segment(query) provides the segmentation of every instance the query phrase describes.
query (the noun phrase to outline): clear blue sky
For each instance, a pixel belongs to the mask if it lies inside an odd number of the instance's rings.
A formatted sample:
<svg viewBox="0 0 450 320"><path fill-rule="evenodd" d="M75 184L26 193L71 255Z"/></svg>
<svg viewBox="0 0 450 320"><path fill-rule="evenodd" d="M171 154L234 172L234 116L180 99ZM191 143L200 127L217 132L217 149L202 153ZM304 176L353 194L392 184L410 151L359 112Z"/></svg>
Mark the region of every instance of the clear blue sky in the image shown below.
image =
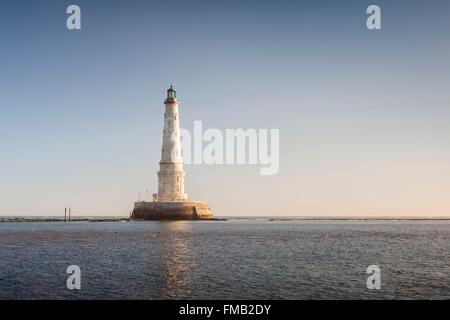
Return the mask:
<svg viewBox="0 0 450 320"><path fill-rule="evenodd" d="M71 206L75 214L115 215L129 213L139 193L156 192L158 163L160 157L163 103L166 88L173 83L182 102L180 107L182 128L192 128L194 120L202 120L205 128L280 128L280 174L273 176L260 176L258 166L186 166L186 191L192 199L207 200L218 215L450 215L450 1L181 1L40 1L3 0L0 9L0 215L60 214L66 206ZM68 31L65 25L66 7L77 3L82 9L82 31ZM369 31L366 27L366 7L376 3L382 8L382 31Z"/></svg>

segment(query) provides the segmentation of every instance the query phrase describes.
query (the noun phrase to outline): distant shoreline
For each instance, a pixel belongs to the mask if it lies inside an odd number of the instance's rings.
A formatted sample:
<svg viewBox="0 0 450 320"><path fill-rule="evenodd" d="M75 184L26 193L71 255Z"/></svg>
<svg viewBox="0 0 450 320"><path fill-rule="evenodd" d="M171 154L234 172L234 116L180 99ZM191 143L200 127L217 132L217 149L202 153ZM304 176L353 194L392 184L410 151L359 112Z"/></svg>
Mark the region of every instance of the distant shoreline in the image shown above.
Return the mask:
<svg viewBox="0 0 450 320"><path fill-rule="evenodd" d="M241 216L243 217L235 216L225 216L223 217L219 217L214 221L237 220L261 220L274 222L275 221L449 221L450 217L370 217L328 217L324 216L320 217L291 217L293 216L285 217L255 216L256 217ZM0 222L19 222L23 223L28 222L65 222L64 217L51 217L43 216L29 217L7 216L1 217L0 215ZM129 217L109 217L88 216L84 217L72 217L72 220L67 222L127 222L131 221Z"/></svg>

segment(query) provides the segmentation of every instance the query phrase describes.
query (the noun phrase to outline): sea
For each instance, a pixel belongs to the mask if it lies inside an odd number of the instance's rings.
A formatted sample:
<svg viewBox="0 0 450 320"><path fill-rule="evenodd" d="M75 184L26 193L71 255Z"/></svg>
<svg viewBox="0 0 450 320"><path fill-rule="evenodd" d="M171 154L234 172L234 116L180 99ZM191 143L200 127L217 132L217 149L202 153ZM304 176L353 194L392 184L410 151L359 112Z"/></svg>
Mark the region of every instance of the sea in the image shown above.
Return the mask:
<svg viewBox="0 0 450 320"><path fill-rule="evenodd" d="M0 299L204 299L306 299L355 299L359 300L388 299L450 299L450 220L398 221L270 219L239 219L231 218L224 221L171 221L161 222L116 220L118 221L86 220L68 222L56 221L13 221L0 223ZM79 289L68 286L68 282L74 284L71 266L79 267ZM367 270L370 265L379 268L379 288L373 288L373 269Z"/></svg>

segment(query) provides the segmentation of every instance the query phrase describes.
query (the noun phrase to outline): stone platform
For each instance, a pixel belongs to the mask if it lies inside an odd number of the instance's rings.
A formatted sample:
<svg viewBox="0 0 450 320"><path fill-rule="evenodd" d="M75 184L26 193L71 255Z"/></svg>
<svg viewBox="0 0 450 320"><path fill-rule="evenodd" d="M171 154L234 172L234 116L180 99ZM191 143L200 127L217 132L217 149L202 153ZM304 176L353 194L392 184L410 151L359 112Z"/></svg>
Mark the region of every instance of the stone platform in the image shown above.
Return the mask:
<svg viewBox="0 0 450 320"><path fill-rule="evenodd" d="M167 202L166 202L137 202L135 203L131 218L133 220L209 220L214 219L214 215L206 202L198 201Z"/></svg>

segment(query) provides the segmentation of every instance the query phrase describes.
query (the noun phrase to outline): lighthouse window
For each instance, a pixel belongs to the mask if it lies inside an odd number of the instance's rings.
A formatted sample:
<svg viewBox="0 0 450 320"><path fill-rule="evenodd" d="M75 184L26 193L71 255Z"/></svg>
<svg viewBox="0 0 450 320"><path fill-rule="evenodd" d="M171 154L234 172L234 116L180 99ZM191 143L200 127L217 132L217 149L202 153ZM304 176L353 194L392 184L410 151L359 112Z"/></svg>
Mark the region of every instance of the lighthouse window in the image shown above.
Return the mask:
<svg viewBox="0 0 450 320"><path fill-rule="evenodd" d="M177 182L179 182L179 177L177 177Z"/></svg>
<svg viewBox="0 0 450 320"><path fill-rule="evenodd" d="M175 114L174 117L175 120L177 120L177 114Z"/></svg>

